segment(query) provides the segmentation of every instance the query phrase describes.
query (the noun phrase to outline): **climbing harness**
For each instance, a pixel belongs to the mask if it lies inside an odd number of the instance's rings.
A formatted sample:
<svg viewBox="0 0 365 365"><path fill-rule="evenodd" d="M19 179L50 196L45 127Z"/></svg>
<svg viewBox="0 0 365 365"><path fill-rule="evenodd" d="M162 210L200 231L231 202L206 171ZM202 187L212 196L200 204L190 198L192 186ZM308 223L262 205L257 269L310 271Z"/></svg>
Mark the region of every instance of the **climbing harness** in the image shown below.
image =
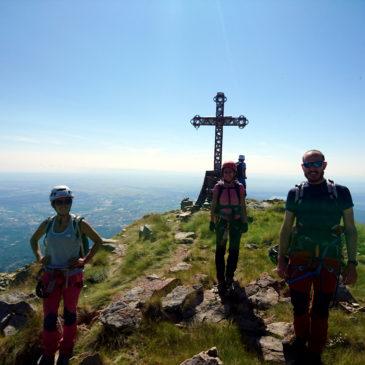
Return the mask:
<svg viewBox="0 0 365 365"><path fill-rule="evenodd" d="M299 281L312 277L318 277L324 265L324 260L329 248L331 248L337 244L337 246L340 240L341 242L341 234L343 233L343 229L341 226L341 229L334 233L338 236L334 239L334 240L327 244L319 258L317 258L319 253L319 248L317 244L316 249L316 258L318 261L318 265L314 271L310 271L298 277L291 279L287 279L286 281L288 285L291 285ZM296 267L299 271L303 271L309 266L307 265L292 265L292 267ZM338 229L337 226L336 229Z"/></svg>

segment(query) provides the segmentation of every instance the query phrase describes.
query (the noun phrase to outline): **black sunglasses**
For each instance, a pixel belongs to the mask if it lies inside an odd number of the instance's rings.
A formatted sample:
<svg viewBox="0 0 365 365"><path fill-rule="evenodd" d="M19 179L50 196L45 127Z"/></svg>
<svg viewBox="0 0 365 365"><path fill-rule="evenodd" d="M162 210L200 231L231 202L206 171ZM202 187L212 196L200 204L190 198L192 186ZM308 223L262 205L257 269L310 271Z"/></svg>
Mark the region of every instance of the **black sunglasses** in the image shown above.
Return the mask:
<svg viewBox="0 0 365 365"><path fill-rule="evenodd" d="M322 167L324 162L323 160L319 161L309 162L304 162L303 165L305 168L309 168L313 167L318 168Z"/></svg>
<svg viewBox="0 0 365 365"><path fill-rule="evenodd" d="M71 205L72 203L72 198L67 198L63 199L57 199L53 202L55 202L55 205L61 206L62 205Z"/></svg>

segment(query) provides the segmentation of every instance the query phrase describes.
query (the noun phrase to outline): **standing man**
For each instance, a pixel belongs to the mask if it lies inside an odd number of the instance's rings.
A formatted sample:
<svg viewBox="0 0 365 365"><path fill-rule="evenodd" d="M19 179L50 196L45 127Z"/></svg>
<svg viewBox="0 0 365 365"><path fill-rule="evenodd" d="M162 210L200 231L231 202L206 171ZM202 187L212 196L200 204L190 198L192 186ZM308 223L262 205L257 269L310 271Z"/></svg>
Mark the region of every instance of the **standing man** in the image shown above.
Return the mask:
<svg viewBox="0 0 365 365"><path fill-rule="evenodd" d="M211 206L211 211L210 230L216 232L216 246L215 259L218 284L218 291L223 301L227 293L233 289L233 281L239 255L239 250L241 235L248 230L247 216L245 200L245 188L236 179L237 170L235 162L230 161L224 163L221 170L222 178L214 187L213 192L213 198ZM226 245L229 236L229 252L226 266L225 261Z"/></svg>
<svg viewBox="0 0 365 365"><path fill-rule="evenodd" d="M238 180L244 187L246 190L246 178L247 180L246 173L246 169L245 156L243 155L239 155L238 162L236 163L237 173L237 178Z"/></svg>
<svg viewBox="0 0 365 365"><path fill-rule="evenodd" d="M329 307L335 293L339 276L342 249L341 244L341 233L345 234L348 261L346 268L342 274L345 284L354 284L357 279L356 262L357 246L357 233L354 222L353 205L351 195L347 187L335 184L330 180L324 179L324 174L327 164L323 153L317 150L309 150L303 155L302 168L307 181L290 190L287 197L285 217L280 234L280 244L277 270L280 277L286 278L290 289L291 301L293 306L295 338L293 344L298 356L297 364L322 364L321 357L327 338ZM339 226L342 218L344 227ZM289 255L289 265L285 257Z"/></svg>

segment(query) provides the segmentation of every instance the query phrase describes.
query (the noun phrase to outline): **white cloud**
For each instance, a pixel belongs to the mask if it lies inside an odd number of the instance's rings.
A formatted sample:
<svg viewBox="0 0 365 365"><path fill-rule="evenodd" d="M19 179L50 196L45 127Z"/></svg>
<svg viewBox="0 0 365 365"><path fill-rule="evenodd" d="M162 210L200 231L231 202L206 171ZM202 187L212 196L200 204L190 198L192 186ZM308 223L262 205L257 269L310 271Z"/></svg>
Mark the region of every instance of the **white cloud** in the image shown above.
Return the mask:
<svg viewBox="0 0 365 365"><path fill-rule="evenodd" d="M203 166L210 166L211 164L207 157L193 153L180 154L168 153L160 149L152 149L122 148L113 152L98 150L92 153L74 152L70 151L66 152L50 152L46 154L39 152L29 151L25 154L17 151L4 152L0 154L0 171L71 171L117 169L163 170L168 171L201 171Z"/></svg>
<svg viewBox="0 0 365 365"><path fill-rule="evenodd" d="M68 150L67 152L53 151L52 150L39 152L34 151L20 152L16 150L0 150L0 171L25 172L42 172L90 171L132 169L141 170L194 172L202 172L213 167L213 154L204 150L196 151L166 150L162 148L149 148L127 147L113 145L104 149L96 148L90 152L86 152L82 150ZM300 162L297 155L280 155L255 153L246 156L248 177L252 174L261 175L282 176L296 175L301 172ZM326 173L328 177L337 176L365 178L365 167L354 161L340 160L330 161ZM236 158L236 154L227 152L223 156L223 161Z"/></svg>
<svg viewBox="0 0 365 365"><path fill-rule="evenodd" d="M35 144L39 144L40 142L41 141L34 138L29 137L20 135L16 135L12 136L4 135L6 136L1 136L0 139L6 141L18 143L24 143Z"/></svg>

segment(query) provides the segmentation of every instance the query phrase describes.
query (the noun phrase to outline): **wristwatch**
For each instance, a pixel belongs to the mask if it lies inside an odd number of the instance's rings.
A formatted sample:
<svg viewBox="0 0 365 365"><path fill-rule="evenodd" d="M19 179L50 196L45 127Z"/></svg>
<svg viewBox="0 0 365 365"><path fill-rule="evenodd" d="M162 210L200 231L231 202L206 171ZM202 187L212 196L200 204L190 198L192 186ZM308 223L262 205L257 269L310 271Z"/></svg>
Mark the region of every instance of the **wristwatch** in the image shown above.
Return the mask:
<svg viewBox="0 0 365 365"><path fill-rule="evenodd" d="M350 260L346 263L350 264L354 264L352 265L356 266L358 265L358 261L356 260Z"/></svg>

